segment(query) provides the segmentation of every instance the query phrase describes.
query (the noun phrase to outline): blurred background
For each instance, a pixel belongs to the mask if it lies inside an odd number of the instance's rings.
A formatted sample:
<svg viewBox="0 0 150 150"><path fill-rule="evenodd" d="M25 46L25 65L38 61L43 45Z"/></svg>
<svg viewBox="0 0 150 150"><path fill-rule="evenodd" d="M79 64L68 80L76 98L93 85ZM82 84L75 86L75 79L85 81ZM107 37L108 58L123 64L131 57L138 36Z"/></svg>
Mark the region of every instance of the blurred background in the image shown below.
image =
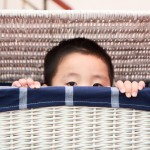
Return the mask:
<svg viewBox="0 0 150 150"><path fill-rule="evenodd" d="M125 10L150 10L150 0L0 0L0 9L24 9L45 10L85 10Z"/></svg>

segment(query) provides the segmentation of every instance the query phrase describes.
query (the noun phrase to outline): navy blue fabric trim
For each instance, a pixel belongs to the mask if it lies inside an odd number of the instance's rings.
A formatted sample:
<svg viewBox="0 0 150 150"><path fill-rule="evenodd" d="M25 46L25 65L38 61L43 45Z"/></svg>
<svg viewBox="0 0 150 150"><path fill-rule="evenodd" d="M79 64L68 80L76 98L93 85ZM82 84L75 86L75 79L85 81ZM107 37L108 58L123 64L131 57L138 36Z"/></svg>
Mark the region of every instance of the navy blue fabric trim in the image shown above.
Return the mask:
<svg viewBox="0 0 150 150"><path fill-rule="evenodd" d="M111 88L107 87L73 87L73 106L83 106L102 107L111 107ZM65 104L65 87L43 87L45 88L36 89L32 89L28 88L27 91L27 108L37 108L41 107L58 106L64 106ZM123 94L119 93L119 107L124 108L130 108L150 111L150 88L145 88L144 90L140 91L139 92L137 97L135 98L126 98L125 94ZM0 87L0 111L6 111L19 110L19 88L11 88L13 87L4 88Z"/></svg>
<svg viewBox="0 0 150 150"><path fill-rule="evenodd" d="M130 108L142 110L146 110L150 111L150 88L146 88L138 92L138 96L136 97L128 98L124 95L126 94L121 94L120 92L119 96L120 106L122 108Z"/></svg>
<svg viewBox="0 0 150 150"><path fill-rule="evenodd" d="M107 87L74 87L74 95L73 100L74 102L74 106L92 106L101 107L99 106L107 107L111 107L111 89Z"/></svg>
<svg viewBox="0 0 150 150"><path fill-rule="evenodd" d="M17 88L11 88L1 89L0 87L0 112L7 111L18 110L19 108L19 89Z"/></svg>
<svg viewBox="0 0 150 150"><path fill-rule="evenodd" d="M65 87L43 87L45 88L36 89L32 89L28 88L27 101L28 108L36 108L40 107L55 106L60 106L65 105Z"/></svg>

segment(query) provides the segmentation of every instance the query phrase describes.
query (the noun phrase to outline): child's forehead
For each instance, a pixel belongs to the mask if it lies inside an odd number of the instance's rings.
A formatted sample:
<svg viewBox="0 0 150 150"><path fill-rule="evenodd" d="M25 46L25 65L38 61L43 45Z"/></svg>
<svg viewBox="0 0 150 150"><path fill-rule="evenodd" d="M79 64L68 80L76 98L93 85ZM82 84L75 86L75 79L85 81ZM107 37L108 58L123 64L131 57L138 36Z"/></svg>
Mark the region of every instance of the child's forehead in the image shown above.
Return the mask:
<svg viewBox="0 0 150 150"><path fill-rule="evenodd" d="M71 52L67 54L61 59L75 59L79 57L80 59L80 57L84 57L85 59L91 57L93 57L93 59L98 59L103 60L103 57L102 56L91 53L77 52ZM90 61L90 60L89 59L89 61Z"/></svg>
<svg viewBox="0 0 150 150"><path fill-rule="evenodd" d="M94 68L96 67L99 68L99 67L103 68L107 68L107 65L103 59L94 55L87 54L77 53L72 53L68 55L63 58L60 62L58 66L59 68L59 66L62 67L67 67L71 69L73 67L82 67L82 68L84 67L89 68L90 66Z"/></svg>

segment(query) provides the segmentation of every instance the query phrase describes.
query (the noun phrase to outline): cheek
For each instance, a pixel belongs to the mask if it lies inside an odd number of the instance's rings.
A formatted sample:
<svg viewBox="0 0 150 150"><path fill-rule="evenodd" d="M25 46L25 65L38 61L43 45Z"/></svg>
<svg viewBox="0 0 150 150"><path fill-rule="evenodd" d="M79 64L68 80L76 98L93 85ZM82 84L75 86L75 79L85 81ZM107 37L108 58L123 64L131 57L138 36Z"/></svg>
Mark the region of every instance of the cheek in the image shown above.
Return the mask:
<svg viewBox="0 0 150 150"><path fill-rule="evenodd" d="M108 79L106 83L105 82L106 86L111 86L111 82L109 77L108 75Z"/></svg>
<svg viewBox="0 0 150 150"><path fill-rule="evenodd" d="M106 71L105 79L102 80L103 85L107 87L107 86L111 86L111 84L110 80L109 75L108 76Z"/></svg>
<svg viewBox="0 0 150 150"><path fill-rule="evenodd" d="M111 85L109 80L107 81L103 84L105 87L110 87Z"/></svg>

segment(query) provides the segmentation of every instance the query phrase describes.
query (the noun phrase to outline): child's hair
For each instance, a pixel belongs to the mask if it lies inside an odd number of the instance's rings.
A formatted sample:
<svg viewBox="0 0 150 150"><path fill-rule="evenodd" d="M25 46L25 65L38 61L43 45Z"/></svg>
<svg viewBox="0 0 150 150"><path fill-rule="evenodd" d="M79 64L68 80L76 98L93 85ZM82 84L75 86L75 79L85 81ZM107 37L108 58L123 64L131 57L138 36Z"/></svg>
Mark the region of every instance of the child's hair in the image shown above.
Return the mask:
<svg viewBox="0 0 150 150"><path fill-rule="evenodd" d="M106 64L108 68L108 72L111 86L113 85L114 74L114 70L112 62L110 57L104 49L95 42L89 39L83 38L74 38L72 39L64 40L59 43L59 45L54 47L50 50L48 52L45 57L44 66L44 78L45 84L50 85L51 85L52 79L56 73L60 60L61 60L67 55L74 52L78 52L78 53L94 55L102 59Z"/></svg>

